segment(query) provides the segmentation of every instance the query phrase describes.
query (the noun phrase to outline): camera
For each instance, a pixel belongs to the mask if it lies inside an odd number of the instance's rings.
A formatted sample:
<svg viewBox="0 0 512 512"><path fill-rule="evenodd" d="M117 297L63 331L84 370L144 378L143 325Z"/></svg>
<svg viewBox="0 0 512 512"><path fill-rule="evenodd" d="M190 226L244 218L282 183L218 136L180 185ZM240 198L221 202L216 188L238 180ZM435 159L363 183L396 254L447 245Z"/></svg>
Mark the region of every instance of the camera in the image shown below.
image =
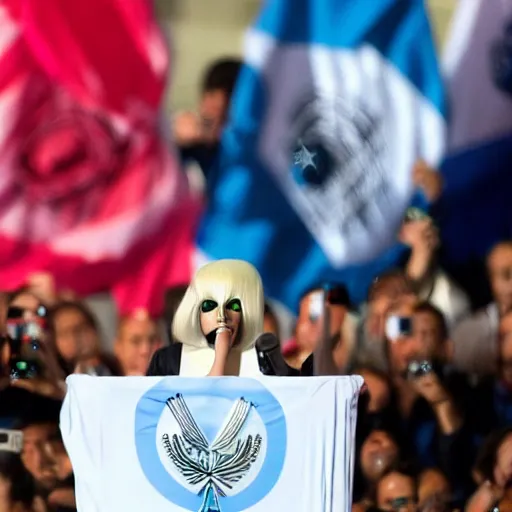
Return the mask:
<svg viewBox="0 0 512 512"><path fill-rule="evenodd" d="M21 453L23 445L23 434L20 430L0 429L0 452Z"/></svg>
<svg viewBox="0 0 512 512"><path fill-rule="evenodd" d="M42 370L39 355L40 347L45 333L46 325L46 309L42 306L37 309L36 314L27 315L24 309L16 307L9 307L7 314L6 328L7 334L7 340L10 349L9 366L9 374L11 379L31 379L36 378L41 375Z"/></svg>
<svg viewBox="0 0 512 512"><path fill-rule="evenodd" d="M392 315L386 320L385 329L385 334L388 339L392 341L397 340L400 338L405 337L411 336L412 332L412 319L409 317L404 317Z"/></svg>
<svg viewBox="0 0 512 512"><path fill-rule="evenodd" d="M432 373L434 370L432 363L429 361L423 360L425 361L413 361L409 363L408 368L408 375L412 378L416 378Z"/></svg>

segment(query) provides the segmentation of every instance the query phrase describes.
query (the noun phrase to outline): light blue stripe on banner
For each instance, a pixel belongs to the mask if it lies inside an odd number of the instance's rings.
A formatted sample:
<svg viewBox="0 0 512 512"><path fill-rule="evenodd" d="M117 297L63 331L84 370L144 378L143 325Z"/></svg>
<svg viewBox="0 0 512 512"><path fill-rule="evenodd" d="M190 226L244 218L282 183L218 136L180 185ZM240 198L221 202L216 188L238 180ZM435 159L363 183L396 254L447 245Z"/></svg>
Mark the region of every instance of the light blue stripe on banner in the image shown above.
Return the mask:
<svg viewBox="0 0 512 512"><path fill-rule="evenodd" d="M438 79L438 62L436 49L431 34L431 29L423 0L313 0L295 0L291 2L268 0L254 28L263 32L283 44L317 44L333 48L358 48L364 42L373 46L393 64L438 110L443 116L446 112L446 100L442 81Z"/></svg>
<svg viewBox="0 0 512 512"><path fill-rule="evenodd" d="M444 259L449 266L475 258L480 258L486 255L490 248L499 241L512 238L512 135L465 151L447 158L442 167L442 171L445 181L445 190L441 209Z"/></svg>

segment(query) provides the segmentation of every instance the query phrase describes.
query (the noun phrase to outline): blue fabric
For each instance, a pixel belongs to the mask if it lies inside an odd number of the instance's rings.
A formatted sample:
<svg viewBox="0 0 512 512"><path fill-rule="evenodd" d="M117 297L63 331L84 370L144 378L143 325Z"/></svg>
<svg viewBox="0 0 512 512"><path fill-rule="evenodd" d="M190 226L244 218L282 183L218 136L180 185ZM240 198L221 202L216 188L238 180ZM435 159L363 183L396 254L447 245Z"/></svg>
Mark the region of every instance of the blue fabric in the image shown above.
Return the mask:
<svg viewBox="0 0 512 512"><path fill-rule="evenodd" d="M407 253L407 248L397 243L373 261L340 269L333 267L318 244L265 167L258 152L258 135L267 110L267 91L260 72L246 65L242 71L234 97L230 121L224 135L216 169L208 175L209 202L198 233L198 247L209 259L240 258L253 263L261 274L267 295L295 309L303 292L321 281L344 282L354 303L365 300L368 288L378 274L399 264ZM364 44L371 45L393 64L442 115L444 107L444 95L433 43L423 0L286 0L273 0L267 2L255 24L255 29L266 34L282 45L319 44L331 49L359 47ZM414 205L426 207L425 199L418 195L413 201Z"/></svg>
<svg viewBox="0 0 512 512"><path fill-rule="evenodd" d="M512 201L511 197L512 185L512 135L477 146L473 146L464 151L447 158L441 168L445 183L441 209L442 221L442 237L444 261L448 267L455 266L468 260L484 257L495 243L512 238Z"/></svg>

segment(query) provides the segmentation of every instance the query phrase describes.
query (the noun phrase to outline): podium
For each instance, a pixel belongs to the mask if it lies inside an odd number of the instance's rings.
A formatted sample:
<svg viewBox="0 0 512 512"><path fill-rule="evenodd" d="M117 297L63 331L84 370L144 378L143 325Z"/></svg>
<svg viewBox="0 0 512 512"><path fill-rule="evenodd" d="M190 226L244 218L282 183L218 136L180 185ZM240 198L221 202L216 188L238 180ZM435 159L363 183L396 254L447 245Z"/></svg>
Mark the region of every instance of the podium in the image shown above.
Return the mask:
<svg viewBox="0 0 512 512"><path fill-rule="evenodd" d="M74 469L78 512L182 512L253 512L286 511L323 512L351 511L357 401L363 381L360 376L299 378L263 377L256 379L237 377L185 378L181 377L96 377L73 375L67 379L68 390L61 413L61 432Z"/></svg>

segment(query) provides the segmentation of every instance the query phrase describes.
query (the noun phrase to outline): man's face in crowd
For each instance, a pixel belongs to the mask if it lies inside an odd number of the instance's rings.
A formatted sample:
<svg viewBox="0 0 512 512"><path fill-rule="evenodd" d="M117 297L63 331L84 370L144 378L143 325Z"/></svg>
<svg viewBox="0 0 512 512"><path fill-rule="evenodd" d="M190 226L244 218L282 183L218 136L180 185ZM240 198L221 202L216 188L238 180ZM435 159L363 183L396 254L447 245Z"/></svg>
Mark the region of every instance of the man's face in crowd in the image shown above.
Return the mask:
<svg viewBox="0 0 512 512"><path fill-rule="evenodd" d="M488 269L494 298L498 305L502 314L512 309L512 245L508 244L504 244L496 247L491 253L488 259Z"/></svg>
<svg viewBox="0 0 512 512"><path fill-rule="evenodd" d="M321 338L323 330L323 307L324 293L320 290L310 292L300 301L299 313L296 328L296 341L301 350L312 352L315 350L317 342ZM340 333L343 322L347 313L347 309L343 306L326 304L330 314L330 335L334 336Z"/></svg>
<svg viewBox="0 0 512 512"><path fill-rule="evenodd" d="M141 317L126 318L122 320L115 346L115 353L119 360L126 375L145 375L150 361L154 353L161 345L161 341L156 322L147 316L139 316Z"/></svg>
<svg viewBox="0 0 512 512"><path fill-rule="evenodd" d="M413 304L405 304L392 312L391 314L410 319L412 326L412 331L410 334L398 336L397 339L388 339L388 345L390 364L394 373L402 374L406 374L409 364L413 361L442 359L444 355L443 352L444 342L440 326L436 317L431 312L414 312Z"/></svg>
<svg viewBox="0 0 512 512"><path fill-rule="evenodd" d="M378 484L377 489L377 505L382 511L412 512L417 510L416 503L416 488L414 480L410 477L397 472L392 472L381 479Z"/></svg>
<svg viewBox="0 0 512 512"><path fill-rule="evenodd" d="M26 427L23 431L23 442L22 461L26 468L32 475L38 484L43 488L50 489L57 483L57 473L56 462L52 448L52 442L58 429L57 425L49 424L36 424Z"/></svg>

